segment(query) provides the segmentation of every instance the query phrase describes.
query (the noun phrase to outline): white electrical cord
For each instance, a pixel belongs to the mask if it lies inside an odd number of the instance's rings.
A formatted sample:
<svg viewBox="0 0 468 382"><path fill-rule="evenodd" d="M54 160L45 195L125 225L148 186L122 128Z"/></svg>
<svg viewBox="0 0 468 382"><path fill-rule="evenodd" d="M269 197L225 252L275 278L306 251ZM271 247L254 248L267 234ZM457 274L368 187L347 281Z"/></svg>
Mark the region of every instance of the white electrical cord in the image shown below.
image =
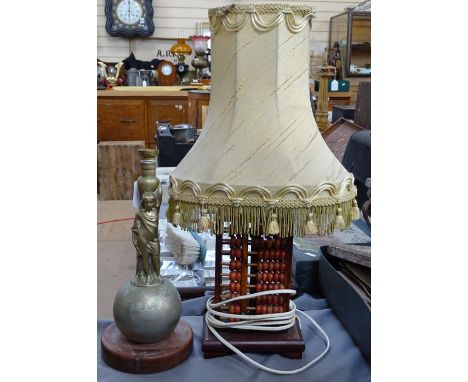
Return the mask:
<svg viewBox="0 0 468 382"><path fill-rule="evenodd" d="M228 299L216 304L212 303L213 297L208 298L206 305L207 311L205 315L205 320L209 330L219 341L247 362L261 369L270 373L284 375L296 374L308 368L318 362L328 351L330 347L330 341L324 330L308 315L300 310L296 310L296 306L293 301L290 301L288 312L268 314L252 315L239 315L221 312L214 310L222 305L241 300L248 299L271 294L287 294L294 295L297 291L290 289L264 291L232 298ZM226 340L216 331L215 327L220 328L229 328L246 330L275 331L285 330L293 326L297 317L301 327L301 320L296 316L296 311L304 315L317 329L325 341L326 347L324 351L313 360L299 369L289 370L280 370L269 368L260 364L247 356ZM242 321L236 322L225 322L217 319L215 316L240 319Z"/></svg>

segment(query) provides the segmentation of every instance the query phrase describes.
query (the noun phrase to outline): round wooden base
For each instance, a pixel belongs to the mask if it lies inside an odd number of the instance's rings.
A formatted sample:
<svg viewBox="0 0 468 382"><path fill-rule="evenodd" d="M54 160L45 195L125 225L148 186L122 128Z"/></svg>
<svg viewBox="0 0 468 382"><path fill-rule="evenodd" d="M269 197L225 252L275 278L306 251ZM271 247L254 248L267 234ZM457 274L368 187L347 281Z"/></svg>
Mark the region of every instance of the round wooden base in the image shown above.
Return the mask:
<svg viewBox="0 0 468 382"><path fill-rule="evenodd" d="M180 320L175 330L166 338L158 342L151 344L139 344L128 341L121 333L114 323L110 324L105 330L101 338L101 351L104 362L111 367L117 370L125 372L138 374L159 372L173 368L189 357L192 352L193 336L192 330L188 323L183 320Z"/></svg>

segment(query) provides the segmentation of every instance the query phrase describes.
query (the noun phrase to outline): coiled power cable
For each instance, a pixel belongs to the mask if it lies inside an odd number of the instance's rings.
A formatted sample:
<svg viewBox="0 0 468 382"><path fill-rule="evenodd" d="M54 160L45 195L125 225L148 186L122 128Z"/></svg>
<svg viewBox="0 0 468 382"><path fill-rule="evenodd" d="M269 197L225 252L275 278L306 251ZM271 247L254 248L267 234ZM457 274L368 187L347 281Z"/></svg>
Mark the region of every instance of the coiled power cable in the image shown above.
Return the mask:
<svg viewBox="0 0 468 382"><path fill-rule="evenodd" d="M223 305L233 302L273 294L285 294L294 295L297 291L290 289L285 289L281 290L264 291L236 297L217 303L212 302L214 297L210 297L207 301L206 305L207 311L205 315L205 320L209 330L219 341L247 362L256 367L270 373L284 375L296 374L310 367L323 358L330 348L330 340L325 332L312 317L301 311L296 309L294 302L290 300L288 312L254 315L246 315L234 314L217 311L215 309ZM217 332L216 328L224 328L261 331L281 331L291 328L295 323L296 317L299 321L299 324L302 328L301 321L295 312L299 312L309 320L322 336L326 344L326 347L319 356L300 368L292 370L278 370L267 367L253 360L227 341ZM225 322L215 317L240 319L240 321L234 322Z"/></svg>

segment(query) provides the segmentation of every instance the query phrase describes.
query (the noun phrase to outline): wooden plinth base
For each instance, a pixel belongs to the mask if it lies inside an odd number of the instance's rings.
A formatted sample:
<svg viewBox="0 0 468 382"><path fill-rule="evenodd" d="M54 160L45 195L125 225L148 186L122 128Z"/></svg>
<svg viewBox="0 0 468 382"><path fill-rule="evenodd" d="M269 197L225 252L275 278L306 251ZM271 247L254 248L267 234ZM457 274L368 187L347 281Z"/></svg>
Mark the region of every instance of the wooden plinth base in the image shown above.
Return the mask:
<svg viewBox="0 0 468 382"><path fill-rule="evenodd" d="M297 320L295 325L286 331L280 332L258 332L223 329L217 329L224 339L243 352L277 353L285 357L298 359L302 359L302 353L305 349L305 345ZM210 358L232 354L232 352L215 337L209 330L204 319L204 324L202 338L202 344L201 348L204 353L204 358Z"/></svg>
<svg viewBox="0 0 468 382"><path fill-rule="evenodd" d="M189 357L192 352L193 336L192 330L188 323L181 319L176 328L171 335L161 341L151 344L139 344L128 341L121 333L114 323L110 324L104 331L101 340L102 357L105 363L111 367L117 370L129 373L139 374L160 372L175 367Z"/></svg>

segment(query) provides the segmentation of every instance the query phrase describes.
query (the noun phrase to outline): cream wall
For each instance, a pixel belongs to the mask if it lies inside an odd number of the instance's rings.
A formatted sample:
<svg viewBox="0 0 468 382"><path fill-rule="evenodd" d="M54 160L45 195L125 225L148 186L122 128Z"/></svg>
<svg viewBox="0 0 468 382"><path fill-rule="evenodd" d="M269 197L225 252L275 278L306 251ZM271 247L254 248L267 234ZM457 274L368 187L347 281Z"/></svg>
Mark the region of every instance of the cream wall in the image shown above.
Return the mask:
<svg viewBox="0 0 468 382"><path fill-rule="evenodd" d="M196 33L196 21L208 21L207 9L215 7L235 3L264 3L268 1L250 0L246 1L226 0L153 0L155 32L151 37L143 39L136 39L118 38L109 36L105 30L105 17L104 8L105 0L97 0L97 57L106 62L118 62L127 57L133 51L137 59L148 60L155 58L162 58L156 56L158 49L164 54L174 43L180 33L184 38ZM321 54L324 48L328 47L329 33L329 21L331 17L344 11L346 7L357 5L359 1L334 0L322 1L269 1L276 3L311 5L315 8L316 14L312 22L312 27L310 35L310 42L311 54ZM186 63L191 62L191 57L187 57Z"/></svg>

